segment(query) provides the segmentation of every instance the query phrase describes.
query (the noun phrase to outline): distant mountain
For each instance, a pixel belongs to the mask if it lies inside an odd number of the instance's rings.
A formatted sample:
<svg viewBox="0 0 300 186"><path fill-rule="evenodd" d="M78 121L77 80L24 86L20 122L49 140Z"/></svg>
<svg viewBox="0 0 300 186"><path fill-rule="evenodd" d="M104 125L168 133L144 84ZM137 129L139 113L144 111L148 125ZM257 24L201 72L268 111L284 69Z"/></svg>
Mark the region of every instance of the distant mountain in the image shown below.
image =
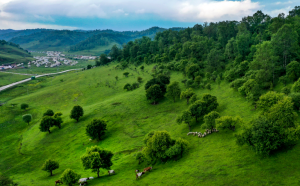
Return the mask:
<svg viewBox="0 0 300 186"><path fill-rule="evenodd" d="M0 66L1 64L16 63L26 63L29 61L33 60L32 55L27 51L23 49L18 45L13 43L7 42L3 40L0 40Z"/></svg>
<svg viewBox="0 0 300 186"><path fill-rule="evenodd" d="M19 30L7 29L0 29L0 35L14 32L18 31Z"/></svg>
<svg viewBox="0 0 300 186"><path fill-rule="evenodd" d="M50 29L27 29L25 30L11 30L9 33L9 31L6 33L1 34L1 30L0 33L0 39L8 41L13 38L16 37L22 36L26 36L31 34L36 33L47 30L50 31Z"/></svg>
<svg viewBox="0 0 300 186"><path fill-rule="evenodd" d="M157 27L153 27L146 30L140 31L114 31L109 29L105 30L95 30L91 31L77 30L69 31L71 30L54 30L40 29L26 30L18 31L0 35L0 39L5 39L10 38L9 42L17 43L22 47L28 50L36 50L40 51L53 50L76 52L84 51L85 54L91 54L98 55L103 52L109 50L113 44L121 45L135 39L140 38L144 36L150 37L152 40L157 32L162 32L168 29ZM181 30L185 28L170 28L173 30Z"/></svg>

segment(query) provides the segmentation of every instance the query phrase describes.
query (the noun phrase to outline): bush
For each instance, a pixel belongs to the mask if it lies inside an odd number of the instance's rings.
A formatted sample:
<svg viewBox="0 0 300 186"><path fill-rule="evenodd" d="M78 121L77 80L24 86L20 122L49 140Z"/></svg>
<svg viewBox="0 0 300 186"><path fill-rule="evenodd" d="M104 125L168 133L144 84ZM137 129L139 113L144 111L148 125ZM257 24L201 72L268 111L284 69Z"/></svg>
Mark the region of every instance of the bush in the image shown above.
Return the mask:
<svg viewBox="0 0 300 186"><path fill-rule="evenodd" d="M126 83L123 89L128 90L126 91L130 91L132 88L131 89L131 84L127 83L127 85Z"/></svg>
<svg viewBox="0 0 300 186"><path fill-rule="evenodd" d="M94 139L100 140L105 134L106 129L107 125L106 121L101 119L93 119L93 120L88 126L87 124L86 131L87 135L91 137L94 141Z"/></svg>
<svg viewBox="0 0 300 186"><path fill-rule="evenodd" d="M300 91L300 78L294 83L292 88L293 92L299 93Z"/></svg>
<svg viewBox="0 0 300 186"><path fill-rule="evenodd" d="M236 127L239 123L242 123L242 119L239 117L225 116L223 116L215 120L216 122L217 128L225 129L229 129L234 131Z"/></svg>
<svg viewBox="0 0 300 186"><path fill-rule="evenodd" d="M18 186L18 184L13 182L13 180L8 177L4 175L1 175L0 173L0 185L3 186Z"/></svg>
<svg viewBox="0 0 300 186"><path fill-rule="evenodd" d="M24 103L22 104L21 105L21 109L25 110L30 107L29 106L29 105Z"/></svg>
<svg viewBox="0 0 300 186"><path fill-rule="evenodd" d="M68 185L71 186L72 186L72 185L77 183L81 176L82 175L80 175L76 173L72 170L70 169L66 169L62 174L60 178L60 179L63 183Z"/></svg>
<svg viewBox="0 0 300 186"><path fill-rule="evenodd" d="M53 116L54 114L53 110L49 109L42 115L45 116Z"/></svg>
<svg viewBox="0 0 300 186"><path fill-rule="evenodd" d="M91 69L92 67L92 65L87 65L87 69Z"/></svg>
<svg viewBox="0 0 300 186"><path fill-rule="evenodd" d="M122 74L126 77L128 77L129 73L130 72L125 72Z"/></svg>
<svg viewBox="0 0 300 186"><path fill-rule="evenodd" d="M142 83L142 79L144 78L138 77L137 79L138 83Z"/></svg>
<svg viewBox="0 0 300 186"><path fill-rule="evenodd" d="M289 96L291 96L294 107L295 110L299 110L300 108L300 93L293 93Z"/></svg>
<svg viewBox="0 0 300 186"><path fill-rule="evenodd" d="M133 83L131 87L132 87L132 90L139 88L139 83Z"/></svg>
<svg viewBox="0 0 300 186"><path fill-rule="evenodd" d="M281 90L281 92L285 94L286 95L290 94L291 91L290 88L286 87L283 87Z"/></svg>
<svg viewBox="0 0 300 186"><path fill-rule="evenodd" d="M209 90L211 90L211 83L210 85L209 83L205 85L205 88Z"/></svg>

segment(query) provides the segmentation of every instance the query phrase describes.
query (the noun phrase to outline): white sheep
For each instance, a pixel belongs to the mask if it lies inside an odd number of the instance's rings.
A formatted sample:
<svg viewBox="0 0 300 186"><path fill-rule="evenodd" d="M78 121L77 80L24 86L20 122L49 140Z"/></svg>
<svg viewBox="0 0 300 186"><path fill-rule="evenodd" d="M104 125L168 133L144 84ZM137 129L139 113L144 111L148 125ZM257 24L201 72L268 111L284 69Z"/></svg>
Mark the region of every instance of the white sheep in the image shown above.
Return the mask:
<svg viewBox="0 0 300 186"><path fill-rule="evenodd" d="M109 176L111 174L115 174L115 171L113 170L109 170L108 172Z"/></svg>

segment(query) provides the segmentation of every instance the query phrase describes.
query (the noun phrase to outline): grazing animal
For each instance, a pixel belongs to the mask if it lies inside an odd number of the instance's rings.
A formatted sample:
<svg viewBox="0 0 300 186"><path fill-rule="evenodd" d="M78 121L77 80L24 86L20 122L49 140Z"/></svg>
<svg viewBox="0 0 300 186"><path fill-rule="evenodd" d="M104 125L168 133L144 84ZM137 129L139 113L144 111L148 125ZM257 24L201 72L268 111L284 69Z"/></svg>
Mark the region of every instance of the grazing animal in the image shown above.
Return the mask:
<svg viewBox="0 0 300 186"><path fill-rule="evenodd" d="M146 173L144 172L140 172L136 174L136 179L138 179L144 174Z"/></svg>
<svg viewBox="0 0 300 186"><path fill-rule="evenodd" d="M86 182L87 185L87 180L91 179L89 178L80 178L82 179L78 179L80 180L77 182L81 184Z"/></svg>
<svg viewBox="0 0 300 186"><path fill-rule="evenodd" d="M89 177L90 180L95 178L93 177Z"/></svg>
<svg viewBox="0 0 300 186"><path fill-rule="evenodd" d="M138 168L136 171L135 169L135 173L138 173L139 172Z"/></svg>
<svg viewBox="0 0 300 186"><path fill-rule="evenodd" d="M57 180L56 182L55 180L55 185L59 184L63 184L63 182L59 180Z"/></svg>
<svg viewBox="0 0 300 186"><path fill-rule="evenodd" d="M109 176L111 174L115 174L115 171L113 170L109 170L108 172Z"/></svg>
<svg viewBox="0 0 300 186"><path fill-rule="evenodd" d="M78 186L83 186L88 184L86 181L79 184L81 185Z"/></svg>
<svg viewBox="0 0 300 186"><path fill-rule="evenodd" d="M148 167L144 169L144 172L151 171L152 169L152 167Z"/></svg>

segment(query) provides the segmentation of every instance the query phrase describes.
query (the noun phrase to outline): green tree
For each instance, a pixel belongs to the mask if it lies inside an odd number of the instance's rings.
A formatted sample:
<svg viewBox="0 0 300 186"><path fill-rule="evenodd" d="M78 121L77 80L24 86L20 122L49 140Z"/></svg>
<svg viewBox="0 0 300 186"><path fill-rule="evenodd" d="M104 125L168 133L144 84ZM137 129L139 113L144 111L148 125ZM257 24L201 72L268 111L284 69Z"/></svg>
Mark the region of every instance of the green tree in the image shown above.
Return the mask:
<svg viewBox="0 0 300 186"><path fill-rule="evenodd" d="M29 105L24 103L22 104L21 105L21 109L25 110L30 107L29 106Z"/></svg>
<svg viewBox="0 0 300 186"><path fill-rule="evenodd" d="M62 117L61 119L62 113L60 112L56 112L58 113L55 113L53 117L54 117L55 121L56 119L55 126L56 126L60 129L61 128L61 124L63 123Z"/></svg>
<svg viewBox="0 0 300 186"><path fill-rule="evenodd" d="M86 150L86 154L81 157L81 160L84 168L87 169L92 169L92 172L97 172L97 175L99 178L100 168L105 169L110 169L110 168L113 164L111 160L113 156L113 153L109 151L101 149L100 147L96 146L91 146L93 147L88 147Z"/></svg>
<svg viewBox="0 0 300 186"><path fill-rule="evenodd" d="M27 123L29 126L29 122L30 123L32 119L32 115L30 114L26 114L22 116L23 121Z"/></svg>
<svg viewBox="0 0 300 186"><path fill-rule="evenodd" d="M293 92L298 93L300 93L300 78L293 84L292 88Z"/></svg>
<svg viewBox="0 0 300 186"><path fill-rule="evenodd" d="M49 172L50 172L50 176L52 176L53 169L54 170L59 168L59 163L56 161L48 159L49 160L46 160L42 167L42 170Z"/></svg>
<svg viewBox="0 0 300 186"><path fill-rule="evenodd" d="M115 76L116 81L118 81L118 76Z"/></svg>
<svg viewBox="0 0 300 186"><path fill-rule="evenodd" d="M198 99L197 95L195 93L190 99L189 101L191 104L195 103Z"/></svg>
<svg viewBox="0 0 300 186"><path fill-rule="evenodd" d="M189 66L188 66L186 70L186 73L188 77L193 79L194 80L198 73L200 69L198 65L194 64Z"/></svg>
<svg viewBox="0 0 300 186"><path fill-rule="evenodd" d="M209 94L205 94L203 95L201 100L204 104L203 109L204 107L204 115L207 114L212 111L216 109L219 105L217 101L217 97L215 96L213 96Z"/></svg>
<svg viewBox="0 0 300 186"><path fill-rule="evenodd" d="M289 78L293 81L295 81L300 78L300 63L296 61L293 61L287 65L286 68L286 73Z"/></svg>
<svg viewBox="0 0 300 186"><path fill-rule="evenodd" d="M266 112L274 105L278 103L278 101L282 100L285 96L283 93L278 93L270 91L265 94L261 96L260 97L258 101L257 100L257 104L258 108L262 109L265 113Z"/></svg>
<svg viewBox="0 0 300 186"><path fill-rule="evenodd" d="M286 87L283 87L281 90L281 92L285 94L286 95L290 94L291 91L290 88Z"/></svg>
<svg viewBox="0 0 300 186"><path fill-rule="evenodd" d="M201 77L201 76L196 76L195 79L195 81L199 88L202 78Z"/></svg>
<svg viewBox="0 0 300 186"><path fill-rule="evenodd" d="M92 65L87 65L87 69L91 69L92 67Z"/></svg>
<svg viewBox="0 0 300 186"><path fill-rule="evenodd" d="M205 115L205 103L201 100L197 100L197 101L193 103L193 104L189 106L188 110L189 110L193 118L194 116L196 120L197 123L198 119L199 118L203 116L204 113Z"/></svg>
<svg viewBox="0 0 300 186"><path fill-rule="evenodd" d="M218 76L216 80L217 83L219 88L220 88L221 80L220 76Z"/></svg>
<svg viewBox="0 0 300 186"><path fill-rule="evenodd" d="M220 117L220 114L218 112L214 111L213 111L208 114L204 116L205 125L207 129L212 129L216 127L216 121L214 121Z"/></svg>
<svg viewBox="0 0 300 186"><path fill-rule="evenodd" d="M147 100L150 100L154 103L152 104L156 104L160 98L161 99L164 96L162 91L161 90L159 85L155 84L156 85L149 86L151 87L146 90L146 94Z"/></svg>
<svg viewBox="0 0 300 186"><path fill-rule="evenodd" d="M209 90L211 90L211 84L209 83L205 85L205 88Z"/></svg>
<svg viewBox="0 0 300 186"><path fill-rule="evenodd" d="M128 90L126 91L130 91L132 88L131 84L127 83L126 83L123 89Z"/></svg>
<svg viewBox="0 0 300 186"><path fill-rule="evenodd" d="M143 78L139 77L138 76L137 81L140 83L142 83Z"/></svg>
<svg viewBox="0 0 300 186"><path fill-rule="evenodd" d="M63 181L63 183L68 185L71 186L74 184L76 184L79 179L80 179L81 175L76 173L72 170L70 169L66 169L62 174L60 178L61 181Z"/></svg>
<svg viewBox="0 0 300 186"><path fill-rule="evenodd" d="M99 140L105 135L105 131L108 129L106 129L107 125L107 122L105 120L99 119L93 119L91 123L88 126L87 124L86 131L87 135L91 137L92 139L96 139Z"/></svg>
<svg viewBox="0 0 300 186"><path fill-rule="evenodd" d="M300 108L300 93L293 93L289 96L291 96L294 107L295 110L299 110Z"/></svg>
<svg viewBox="0 0 300 186"><path fill-rule="evenodd" d="M3 186L18 186L18 184L13 182L13 180L8 177L4 175L0 174L0 185Z"/></svg>
<svg viewBox="0 0 300 186"><path fill-rule="evenodd" d="M130 72L125 72L122 74L126 77L128 77L129 73Z"/></svg>
<svg viewBox="0 0 300 186"><path fill-rule="evenodd" d="M183 122L187 124L189 128L189 131L191 131L191 126L192 118L193 118L192 114L188 109L187 111L183 111L181 116L178 116L176 120L178 124L181 124Z"/></svg>
<svg viewBox="0 0 300 186"><path fill-rule="evenodd" d="M225 129L229 129L234 131L236 126L240 123L242 123L242 119L239 117L225 116L223 116L215 120L217 128Z"/></svg>
<svg viewBox="0 0 300 186"><path fill-rule="evenodd" d="M193 90L193 89L190 88L186 90L181 92L180 97L180 99L186 99L187 100L187 104L189 104L189 99L195 94Z"/></svg>
<svg viewBox="0 0 300 186"><path fill-rule="evenodd" d="M181 90L179 84L180 83L176 81L174 82L173 82L167 86L167 90L166 97L174 101L175 102L177 98L180 98Z"/></svg>
<svg viewBox="0 0 300 186"><path fill-rule="evenodd" d="M75 119L78 123L79 118L83 116L84 112L82 107L78 105L76 105L76 107L75 105L71 111L70 118L73 119Z"/></svg>
<svg viewBox="0 0 300 186"><path fill-rule="evenodd" d="M136 155L136 160L138 160L138 164L142 163L144 160L144 156L142 152L138 152Z"/></svg>
<svg viewBox="0 0 300 186"><path fill-rule="evenodd" d="M54 114L53 110L49 109L42 115L45 116L53 116Z"/></svg>
<svg viewBox="0 0 300 186"><path fill-rule="evenodd" d="M56 123L56 121L53 117L49 116L44 116L42 120L41 121L39 128L41 132L49 132L49 134L51 133L50 128L51 127L55 125Z"/></svg>

